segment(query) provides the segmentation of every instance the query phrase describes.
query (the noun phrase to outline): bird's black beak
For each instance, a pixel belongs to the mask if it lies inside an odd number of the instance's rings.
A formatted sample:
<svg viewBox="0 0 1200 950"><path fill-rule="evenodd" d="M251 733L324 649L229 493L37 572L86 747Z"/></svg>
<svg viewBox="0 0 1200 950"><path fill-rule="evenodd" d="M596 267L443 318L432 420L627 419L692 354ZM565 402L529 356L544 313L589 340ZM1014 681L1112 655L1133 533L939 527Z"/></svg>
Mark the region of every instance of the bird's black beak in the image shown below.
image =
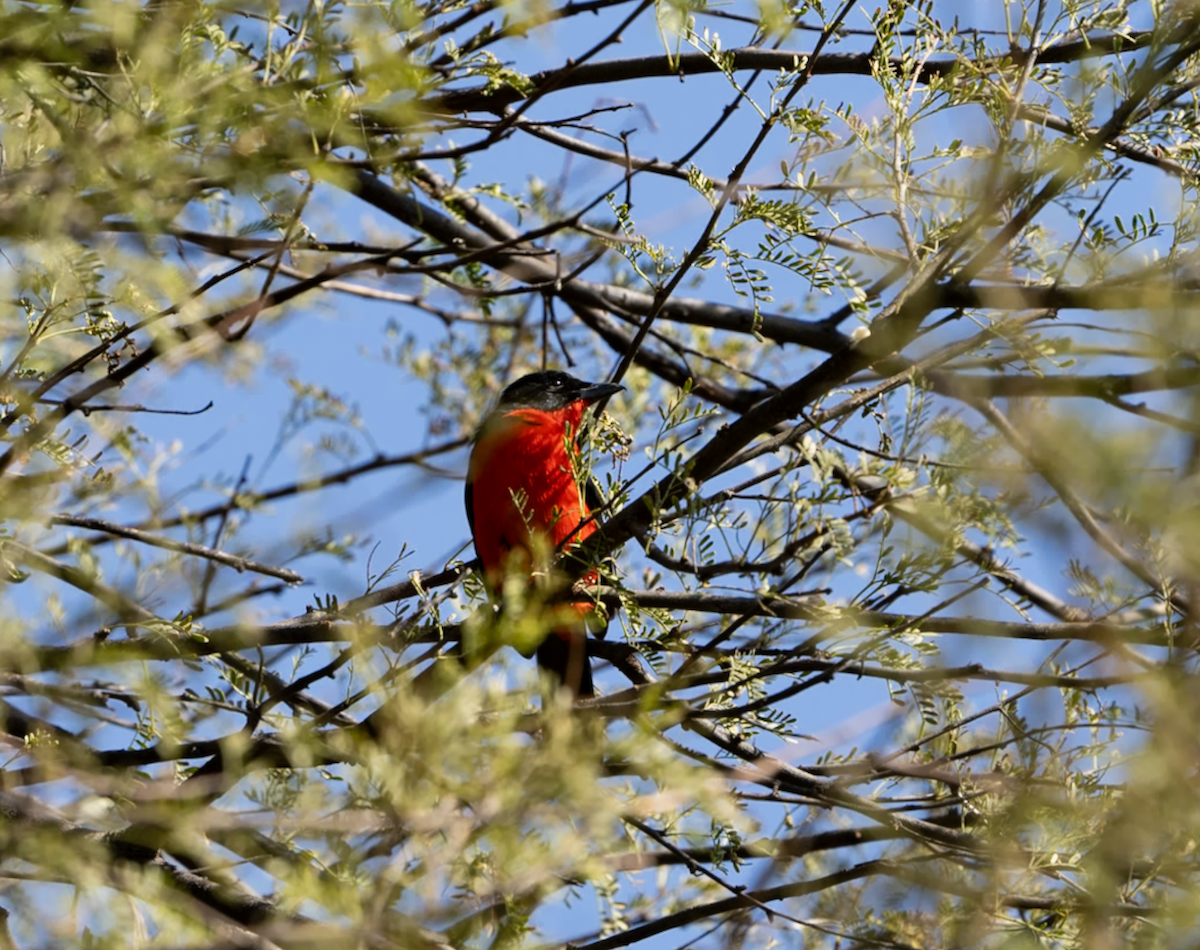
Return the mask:
<svg viewBox="0 0 1200 950"><path fill-rule="evenodd" d="M588 385L579 392L576 398L590 404L612 395L623 390L623 386L618 384L600 383L593 383Z"/></svg>

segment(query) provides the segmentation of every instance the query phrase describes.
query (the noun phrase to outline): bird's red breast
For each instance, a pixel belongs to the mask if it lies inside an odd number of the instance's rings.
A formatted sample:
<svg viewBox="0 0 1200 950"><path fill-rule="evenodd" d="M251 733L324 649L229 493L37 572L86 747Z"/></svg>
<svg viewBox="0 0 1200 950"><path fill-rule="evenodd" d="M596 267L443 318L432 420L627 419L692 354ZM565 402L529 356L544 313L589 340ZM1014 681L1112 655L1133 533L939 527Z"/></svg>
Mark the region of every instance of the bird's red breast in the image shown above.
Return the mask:
<svg viewBox="0 0 1200 950"><path fill-rule="evenodd" d="M585 405L582 401L555 412L521 408L493 418L485 426L471 456L468 479L471 484L475 545L490 584L500 585L506 568L530 570L529 557L541 547L552 553L566 542L578 543L596 531L593 520L580 527L590 514L580 492L577 473L573 471L568 441L578 429ZM524 564L509 563L513 557L526 559Z"/></svg>

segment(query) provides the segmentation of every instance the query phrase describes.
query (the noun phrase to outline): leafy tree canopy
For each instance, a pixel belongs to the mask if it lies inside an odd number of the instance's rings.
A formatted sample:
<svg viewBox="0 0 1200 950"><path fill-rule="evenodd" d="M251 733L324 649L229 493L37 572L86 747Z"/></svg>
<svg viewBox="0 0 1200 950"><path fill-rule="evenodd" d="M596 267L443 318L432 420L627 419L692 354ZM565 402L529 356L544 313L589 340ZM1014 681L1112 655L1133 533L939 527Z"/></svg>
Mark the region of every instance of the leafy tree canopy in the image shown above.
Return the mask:
<svg viewBox="0 0 1200 950"><path fill-rule="evenodd" d="M0 556L6 602L0 625L3 946L504 948L520 946L1089 947L1179 945L1194 925L1197 903L1196 534L1200 519L1197 143L1200 31L1195 3L1053 1L710 4L695 0L446 0L307 4L0 0ZM603 526L542 585L513 583L492 606L473 571L458 487L473 429L505 383L547 365L623 384L582 447L601 485ZM608 639L590 644L602 696L574 711L515 653L545 633L544 607L597 563L603 583L580 586L611 614Z"/></svg>

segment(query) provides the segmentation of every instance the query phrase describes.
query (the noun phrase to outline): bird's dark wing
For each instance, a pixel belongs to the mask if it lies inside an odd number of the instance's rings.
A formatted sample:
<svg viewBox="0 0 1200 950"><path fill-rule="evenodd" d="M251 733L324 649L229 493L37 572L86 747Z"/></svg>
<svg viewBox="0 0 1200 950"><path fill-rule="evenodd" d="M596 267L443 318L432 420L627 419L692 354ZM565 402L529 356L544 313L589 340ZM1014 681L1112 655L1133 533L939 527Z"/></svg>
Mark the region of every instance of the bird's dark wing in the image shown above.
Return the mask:
<svg viewBox="0 0 1200 950"><path fill-rule="evenodd" d="M594 477L590 476L585 480L584 491L585 501L589 511L594 514L604 507L605 503L597 481Z"/></svg>

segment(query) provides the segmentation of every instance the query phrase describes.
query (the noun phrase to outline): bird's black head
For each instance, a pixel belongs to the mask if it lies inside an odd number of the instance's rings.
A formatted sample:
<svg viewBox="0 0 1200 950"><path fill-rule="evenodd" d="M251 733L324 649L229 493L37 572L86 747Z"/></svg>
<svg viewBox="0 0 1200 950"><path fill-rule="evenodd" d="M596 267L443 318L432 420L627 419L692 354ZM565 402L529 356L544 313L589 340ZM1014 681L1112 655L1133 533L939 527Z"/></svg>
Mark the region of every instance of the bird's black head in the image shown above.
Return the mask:
<svg viewBox="0 0 1200 950"><path fill-rule="evenodd" d="M625 387L613 384L585 382L560 371L543 371L524 376L511 384L503 392L495 410L502 413L524 408L541 410L547 412L556 412L578 402L592 403L620 391Z"/></svg>

